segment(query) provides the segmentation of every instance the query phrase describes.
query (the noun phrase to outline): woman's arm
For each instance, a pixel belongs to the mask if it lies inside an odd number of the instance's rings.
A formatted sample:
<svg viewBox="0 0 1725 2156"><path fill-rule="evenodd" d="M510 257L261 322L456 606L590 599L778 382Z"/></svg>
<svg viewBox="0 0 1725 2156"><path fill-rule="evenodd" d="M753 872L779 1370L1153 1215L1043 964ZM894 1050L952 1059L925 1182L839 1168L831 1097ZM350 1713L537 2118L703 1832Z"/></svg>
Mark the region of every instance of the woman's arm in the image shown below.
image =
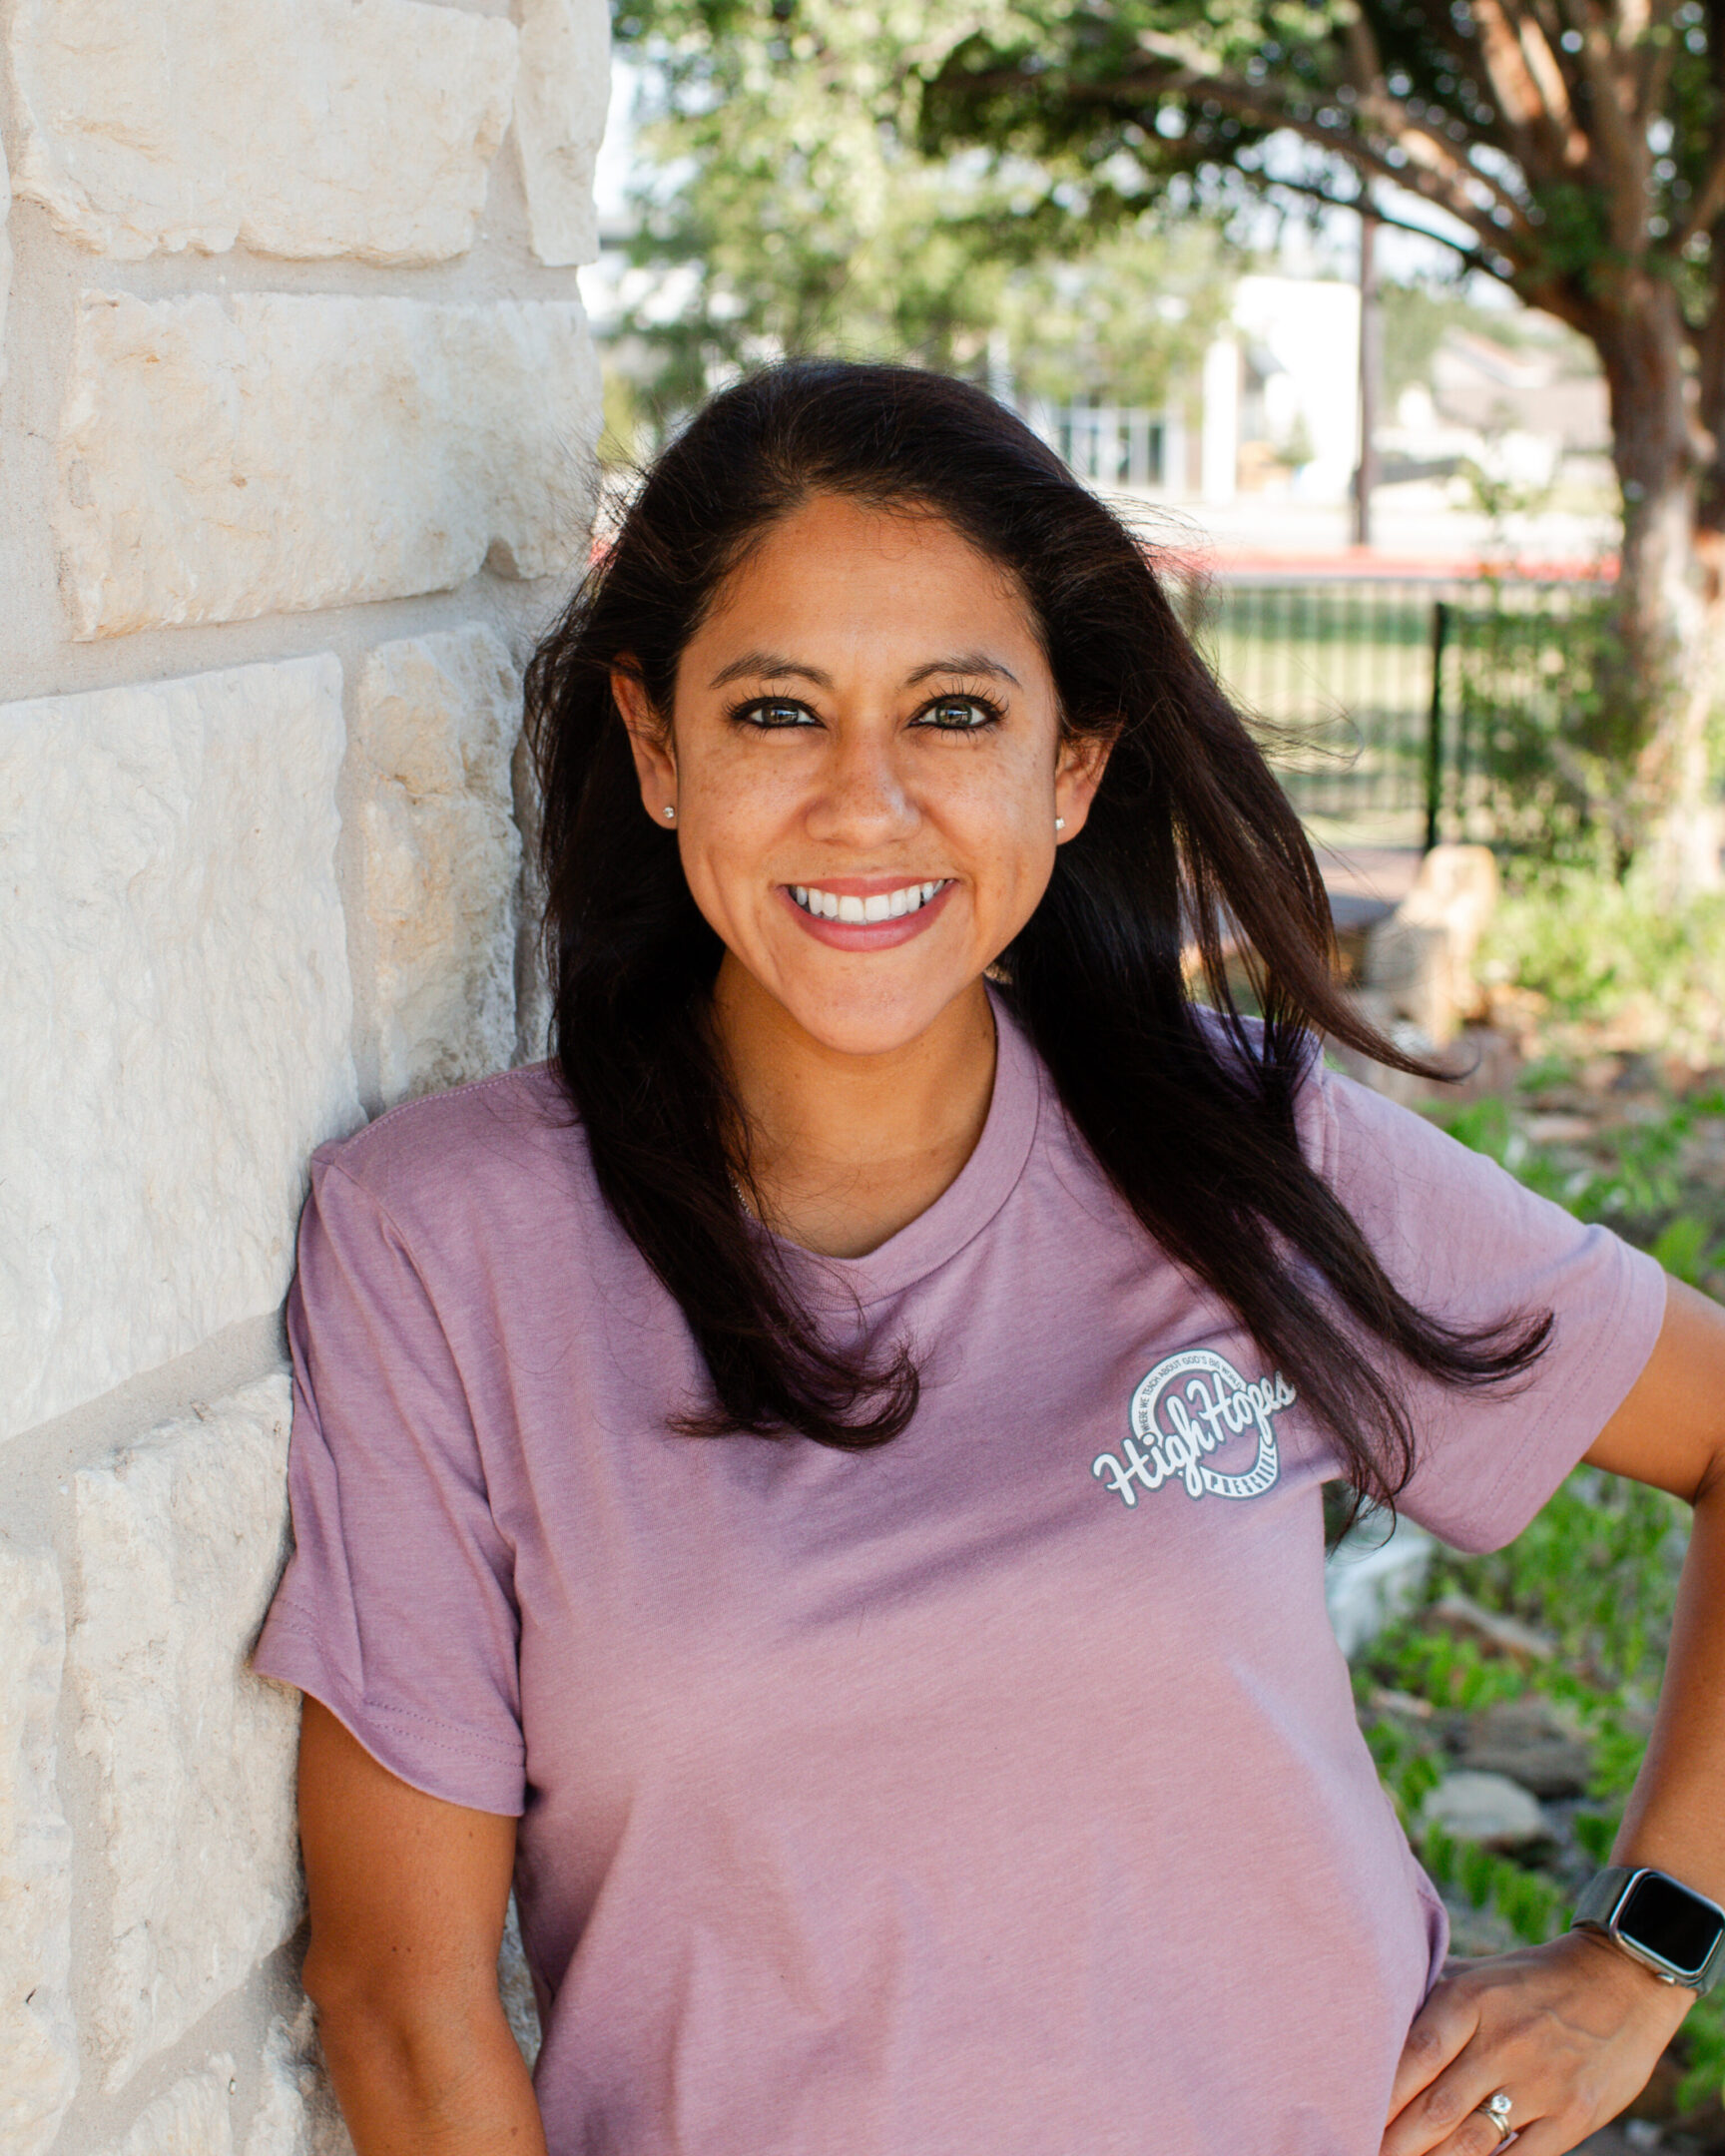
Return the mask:
<svg viewBox="0 0 1725 2156"><path fill-rule="evenodd" d="M1497 2128L1475 2108L1498 2088L1510 2095L1522 2156L1560 2156L1623 2108L1640 2090L1695 1994L1664 1982L1594 1933L1571 1932L1548 1944L1485 1960L1438 1984L1414 2024L1396 2081L1383 2156L1486 2156L1499 2145ZM1725 1309L1673 1281L1660 1338L1643 1373L1586 1456L1590 1463L1679 1495L1694 1507L1694 1520L1653 1737L1624 1816L1612 1862L1657 1867L1712 1899L1725 1903Z"/></svg>
<svg viewBox="0 0 1725 2156"><path fill-rule="evenodd" d="M357 2156L543 2156L545 2139L530 2080L501 2006L495 1973L514 1860L515 1820L448 1804L414 1790L381 1767L323 1706L305 1699L298 1777L299 1822L311 1912L311 1939L302 1979L317 2008L319 2035Z"/></svg>

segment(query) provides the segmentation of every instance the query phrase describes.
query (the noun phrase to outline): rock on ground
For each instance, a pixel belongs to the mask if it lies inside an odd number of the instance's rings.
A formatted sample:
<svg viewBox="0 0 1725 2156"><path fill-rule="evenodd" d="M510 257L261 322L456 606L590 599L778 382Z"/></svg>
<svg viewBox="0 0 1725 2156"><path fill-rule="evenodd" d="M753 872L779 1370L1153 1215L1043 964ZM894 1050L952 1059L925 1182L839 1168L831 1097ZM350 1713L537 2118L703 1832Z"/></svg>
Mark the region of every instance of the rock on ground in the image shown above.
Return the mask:
<svg viewBox="0 0 1725 2156"><path fill-rule="evenodd" d="M1550 1830L1536 1800L1524 1789L1500 1774L1462 1771L1445 1776L1428 1795L1422 1812L1426 1826L1438 1825L1451 1835L1496 1850L1518 1849L1548 1838Z"/></svg>

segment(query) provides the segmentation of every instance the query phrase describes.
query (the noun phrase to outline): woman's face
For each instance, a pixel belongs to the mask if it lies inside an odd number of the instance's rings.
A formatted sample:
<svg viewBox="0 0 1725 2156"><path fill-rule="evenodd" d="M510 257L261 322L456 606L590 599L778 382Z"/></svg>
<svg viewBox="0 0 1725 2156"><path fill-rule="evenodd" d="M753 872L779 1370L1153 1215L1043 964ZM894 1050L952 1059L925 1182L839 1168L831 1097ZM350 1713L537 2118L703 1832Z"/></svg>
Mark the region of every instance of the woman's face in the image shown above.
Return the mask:
<svg viewBox="0 0 1725 2156"><path fill-rule="evenodd" d="M1106 756L1094 741L1062 741L1054 683L1023 600L1010 577L941 520L819 495L771 531L733 576L680 660L669 730L657 723L634 680L614 678L620 706L629 722L647 814L676 832L691 893L732 956L813 1040L846 1054L882 1054L917 1039L1005 947L1040 900L1057 845L1080 831Z"/></svg>

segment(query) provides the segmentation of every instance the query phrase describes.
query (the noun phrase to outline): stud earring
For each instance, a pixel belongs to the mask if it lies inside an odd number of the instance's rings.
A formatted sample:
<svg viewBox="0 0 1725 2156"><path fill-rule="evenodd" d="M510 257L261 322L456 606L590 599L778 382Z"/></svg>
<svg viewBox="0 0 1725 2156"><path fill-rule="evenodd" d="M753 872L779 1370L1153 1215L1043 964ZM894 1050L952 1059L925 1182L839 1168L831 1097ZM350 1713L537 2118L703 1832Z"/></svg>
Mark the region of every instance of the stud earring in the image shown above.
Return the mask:
<svg viewBox="0 0 1725 2156"><path fill-rule="evenodd" d="M1055 830L1058 832L1063 830L1065 826L1065 818L1058 816L1055 819Z"/></svg>
<svg viewBox="0 0 1725 2156"><path fill-rule="evenodd" d="M676 814L675 807L667 805L663 811L665 816L668 821L674 821Z"/></svg>

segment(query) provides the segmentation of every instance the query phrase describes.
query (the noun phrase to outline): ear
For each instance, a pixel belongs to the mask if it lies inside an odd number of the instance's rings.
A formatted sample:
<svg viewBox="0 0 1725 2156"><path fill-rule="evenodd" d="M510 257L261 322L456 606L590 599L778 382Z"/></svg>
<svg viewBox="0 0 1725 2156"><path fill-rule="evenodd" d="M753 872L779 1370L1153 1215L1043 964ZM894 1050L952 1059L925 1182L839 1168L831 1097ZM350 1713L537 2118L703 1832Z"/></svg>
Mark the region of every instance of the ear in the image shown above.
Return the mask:
<svg viewBox="0 0 1725 2156"><path fill-rule="evenodd" d="M645 809L655 824L664 829L671 823L665 809L675 808L677 799L677 773L671 732L653 709L631 654L622 654L610 673L611 690L628 734Z"/></svg>
<svg viewBox="0 0 1725 2156"><path fill-rule="evenodd" d="M1103 777L1113 745L1113 737L1086 733L1065 736L1061 741L1056 764L1055 791L1056 813L1064 822L1058 841L1070 841L1083 828L1092 802Z"/></svg>

